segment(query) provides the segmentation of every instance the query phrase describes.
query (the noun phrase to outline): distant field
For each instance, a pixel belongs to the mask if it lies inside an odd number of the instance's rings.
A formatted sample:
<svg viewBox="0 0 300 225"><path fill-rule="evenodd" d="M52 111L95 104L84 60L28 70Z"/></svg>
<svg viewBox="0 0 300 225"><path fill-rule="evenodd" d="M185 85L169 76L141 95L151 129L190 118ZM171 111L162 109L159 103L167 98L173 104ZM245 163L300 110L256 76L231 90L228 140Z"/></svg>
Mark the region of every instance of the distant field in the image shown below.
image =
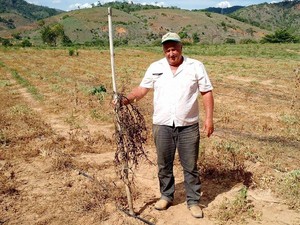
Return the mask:
<svg viewBox="0 0 300 225"><path fill-rule="evenodd" d="M142 224L125 218L117 218L112 214L114 207L108 194L100 191L83 178L79 179L72 169L77 168L84 170L101 180L103 185L111 185L119 179L113 175L112 160L105 160L107 155L115 151L113 116L113 109L111 105L112 91L109 49L91 48L77 49L78 55L70 56L69 49L9 48L0 48L0 178L2 183L0 195L0 224L7 219L11 224L37 222L45 224L80 224L84 221L92 225L105 220L109 224ZM241 182L249 188L267 190L269 189L293 210L300 210L300 95L300 46L295 44L254 45L230 45L186 46L184 50L185 55L198 59L204 63L214 86L215 108L215 134L209 139L202 137L200 167L202 174L204 192L203 203L207 208L206 212L210 221L224 221L226 217L220 218L222 207L217 212L209 206L214 200L209 194L216 188L223 191L214 193L215 197ZM118 91L126 94L141 81L148 64L164 56L159 47L115 48L116 79ZM151 133L152 92L137 104L146 120L149 133L146 149L153 149ZM140 192L147 190L152 194L157 188L154 180L154 186L137 186L136 200L139 207L148 201ZM151 214L150 220L162 224L159 213L153 213L151 208L146 208L140 215ZM292 215L288 224L295 224L300 221ZM101 86L106 88L106 92L92 93ZM235 221L239 213L226 220ZM259 219L249 215L246 219L251 220ZM176 213L168 219L176 219ZM150 171L147 176L155 176ZM122 191L110 194L119 195ZM265 217L261 215L262 225ZM213 188L206 191L205 187ZM120 190L114 186L115 191Z"/></svg>

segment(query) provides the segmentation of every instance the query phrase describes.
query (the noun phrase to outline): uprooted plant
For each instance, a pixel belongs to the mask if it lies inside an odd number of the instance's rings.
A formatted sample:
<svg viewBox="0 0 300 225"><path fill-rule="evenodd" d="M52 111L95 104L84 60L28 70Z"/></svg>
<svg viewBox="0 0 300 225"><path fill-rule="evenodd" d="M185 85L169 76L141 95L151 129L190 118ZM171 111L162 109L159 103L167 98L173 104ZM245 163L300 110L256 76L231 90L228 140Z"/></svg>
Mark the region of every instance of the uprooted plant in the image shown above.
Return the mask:
<svg viewBox="0 0 300 225"><path fill-rule="evenodd" d="M147 159L149 161L143 147L147 139L147 131L145 122L144 118L137 108L131 104L125 105L121 103L127 98L121 94L116 94L115 115L115 126L116 130L115 137L117 145L117 149L115 155L115 160L114 160L117 173L125 185L128 203L129 211L130 215L134 215L133 208L131 193L131 186L133 183L133 170L138 164L140 159L143 158Z"/></svg>

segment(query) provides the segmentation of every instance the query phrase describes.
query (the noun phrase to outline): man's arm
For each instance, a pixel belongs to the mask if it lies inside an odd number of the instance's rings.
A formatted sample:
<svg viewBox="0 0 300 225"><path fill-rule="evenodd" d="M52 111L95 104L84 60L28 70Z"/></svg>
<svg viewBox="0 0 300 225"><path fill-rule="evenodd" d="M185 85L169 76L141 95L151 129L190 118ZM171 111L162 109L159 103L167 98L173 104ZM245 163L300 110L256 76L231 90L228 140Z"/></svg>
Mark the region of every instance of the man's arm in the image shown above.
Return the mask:
<svg viewBox="0 0 300 225"><path fill-rule="evenodd" d="M126 105L133 102L137 101L144 97L148 92L151 89L147 88L146 88L139 86L135 88L127 95L127 100L126 98L123 102L124 105Z"/></svg>
<svg viewBox="0 0 300 225"><path fill-rule="evenodd" d="M207 91L209 92L201 92L202 97L203 99L203 103L205 111L205 119L203 129L203 133L204 131L209 138L214 131L213 116L214 104L214 100L213 96L212 91Z"/></svg>

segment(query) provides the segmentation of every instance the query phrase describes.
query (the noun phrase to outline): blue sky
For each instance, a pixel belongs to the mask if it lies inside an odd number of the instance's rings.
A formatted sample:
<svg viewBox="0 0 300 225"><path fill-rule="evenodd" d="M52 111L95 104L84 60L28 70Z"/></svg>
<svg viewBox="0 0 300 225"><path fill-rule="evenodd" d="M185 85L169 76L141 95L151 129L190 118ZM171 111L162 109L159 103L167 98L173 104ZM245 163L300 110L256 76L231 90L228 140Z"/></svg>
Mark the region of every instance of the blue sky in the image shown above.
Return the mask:
<svg viewBox="0 0 300 225"><path fill-rule="evenodd" d="M224 8L232 6L245 6L267 2L268 3L280 2L280 0L224 0L226 1L218 0L201 0L197 1L193 0L183 0L179 1L175 0L132 0L132 2L142 4L150 4L162 6L175 6L184 9L202 9L210 7L219 7ZM91 7L91 4L99 2L99 1L95 0L27 0L27 2L38 5L46 6L52 8L60 9L66 11L72 10L80 8L84 8ZM100 1L100 3L111 2L114 0L100 0ZM120 0L118 1L124 1Z"/></svg>

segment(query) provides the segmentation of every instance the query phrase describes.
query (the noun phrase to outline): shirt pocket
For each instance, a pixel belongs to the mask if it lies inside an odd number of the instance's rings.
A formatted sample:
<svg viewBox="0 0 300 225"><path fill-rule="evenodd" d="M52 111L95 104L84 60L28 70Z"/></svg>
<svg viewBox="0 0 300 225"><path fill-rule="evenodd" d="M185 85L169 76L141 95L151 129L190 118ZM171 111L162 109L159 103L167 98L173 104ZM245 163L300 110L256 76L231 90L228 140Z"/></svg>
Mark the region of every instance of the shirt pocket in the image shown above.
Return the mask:
<svg viewBox="0 0 300 225"><path fill-rule="evenodd" d="M181 76L180 87L183 90L197 91L198 87L198 81L195 73L186 73L182 78Z"/></svg>
<svg viewBox="0 0 300 225"><path fill-rule="evenodd" d="M163 72L154 72L153 71L152 76L154 87L156 85L161 81L163 76Z"/></svg>

